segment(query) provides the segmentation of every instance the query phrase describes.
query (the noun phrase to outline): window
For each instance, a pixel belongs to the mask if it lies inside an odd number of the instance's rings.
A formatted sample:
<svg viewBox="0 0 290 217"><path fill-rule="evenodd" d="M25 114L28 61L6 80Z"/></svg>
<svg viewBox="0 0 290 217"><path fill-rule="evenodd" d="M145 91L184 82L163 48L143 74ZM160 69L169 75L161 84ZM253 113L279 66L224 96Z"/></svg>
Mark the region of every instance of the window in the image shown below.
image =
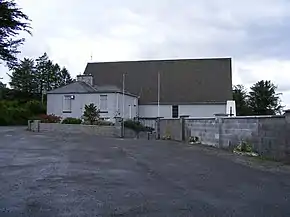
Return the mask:
<svg viewBox="0 0 290 217"><path fill-rule="evenodd" d="M107 95L100 95L100 111L103 112L108 110L107 105Z"/></svg>
<svg viewBox="0 0 290 217"><path fill-rule="evenodd" d="M178 105L173 105L172 108L172 118L178 118L179 116Z"/></svg>
<svg viewBox="0 0 290 217"><path fill-rule="evenodd" d="M72 105L71 101L73 97L69 95L65 96L64 95L63 108L63 112L66 113L70 113L71 111L71 105Z"/></svg>

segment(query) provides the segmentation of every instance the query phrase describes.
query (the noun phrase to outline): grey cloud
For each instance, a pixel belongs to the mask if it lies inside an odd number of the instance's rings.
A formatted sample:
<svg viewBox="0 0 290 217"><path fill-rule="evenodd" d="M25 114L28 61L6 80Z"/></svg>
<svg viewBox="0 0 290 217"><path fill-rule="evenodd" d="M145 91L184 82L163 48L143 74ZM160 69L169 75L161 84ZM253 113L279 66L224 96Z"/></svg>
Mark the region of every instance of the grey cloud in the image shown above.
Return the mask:
<svg viewBox="0 0 290 217"><path fill-rule="evenodd" d="M258 53L262 55L260 56L267 57L274 57L280 59L289 59L290 55L290 43L289 39L290 33L290 16L284 18L282 23L273 24L269 25L250 25L248 28L248 36L249 45L248 43L249 49L248 53L252 52L253 53Z"/></svg>
<svg viewBox="0 0 290 217"><path fill-rule="evenodd" d="M167 40L165 42L151 46L153 50L146 44L145 49L145 56L152 55L156 52L156 56L171 54L173 56L182 54L188 56L188 55L215 56L232 56L239 59L248 58L252 56L263 58L289 58L289 53L290 41L288 41L290 17L284 15L281 8L274 10L273 15L269 10L270 4L265 9L265 14L258 16L252 12L247 15L247 7L241 8L230 7L234 12L223 10L219 11L217 7L207 7L203 11L205 15L194 14L195 3L182 6L184 10L173 8L168 11L161 11L159 21L165 25L160 30L160 34L164 34ZM223 11L228 12L228 16L223 16L219 14ZM244 12L235 16L234 11L239 10ZM281 15L276 11L281 9ZM165 29L170 25L170 30ZM190 40L182 40L187 37ZM198 48L198 52L195 52L196 48ZM193 12L190 15L191 8ZM243 19L242 15L246 15Z"/></svg>
<svg viewBox="0 0 290 217"><path fill-rule="evenodd" d="M213 0L193 1L183 4L176 0L147 0L146 4L142 1L128 0L94 1L84 0L83 2L75 1L68 2L52 0L48 10L43 11L45 19L40 21L37 13L33 16L38 38L55 37L67 37L66 29L74 29L90 38L106 37L114 39L120 37L113 30L125 24L135 25L145 29L146 33L135 38L130 38L134 45L139 47L139 57L144 58L199 56L232 56L239 59L248 58L252 56L264 57L287 58L289 54L290 41L287 39L290 19L285 13L290 6L285 0L257 0L254 7L252 0L234 1L226 0L217 2ZM160 41L154 39L161 36L165 39Z"/></svg>

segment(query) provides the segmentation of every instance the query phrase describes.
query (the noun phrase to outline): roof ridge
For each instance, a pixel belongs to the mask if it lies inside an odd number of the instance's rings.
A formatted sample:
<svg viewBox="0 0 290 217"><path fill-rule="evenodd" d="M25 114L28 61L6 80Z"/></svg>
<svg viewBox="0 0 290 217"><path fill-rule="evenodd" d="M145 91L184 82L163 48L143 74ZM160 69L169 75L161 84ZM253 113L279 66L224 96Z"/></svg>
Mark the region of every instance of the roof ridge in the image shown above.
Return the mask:
<svg viewBox="0 0 290 217"><path fill-rule="evenodd" d="M86 63L88 64L92 64L109 63L119 63L136 62L156 62L160 61L164 62L175 61L187 61L191 60L192 61L197 60L195 61L210 60L232 60L232 57L206 57L202 58L179 58L157 59L146 59L130 60L126 60L108 61L90 62Z"/></svg>

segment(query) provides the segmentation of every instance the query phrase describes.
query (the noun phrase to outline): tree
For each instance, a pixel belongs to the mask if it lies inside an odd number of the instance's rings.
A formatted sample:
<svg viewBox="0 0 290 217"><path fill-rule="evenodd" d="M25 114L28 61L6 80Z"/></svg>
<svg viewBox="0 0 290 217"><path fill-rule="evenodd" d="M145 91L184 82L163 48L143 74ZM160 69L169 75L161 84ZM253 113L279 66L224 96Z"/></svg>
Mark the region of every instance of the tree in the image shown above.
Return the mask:
<svg viewBox="0 0 290 217"><path fill-rule="evenodd" d="M62 68L57 64L55 64L51 61L46 53L45 53L37 59L36 60L36 66L37 76L39 87L39 92L41 93L49 91L54 89L68 84L72 82L71 76L66 68Z"/></svg>
<svg viewBox="0 0 290 217"><path fill-rule="evenodd" d="M5 84L0 81L0 89L2 89L6 88L6 84Z"/></svg>
<svg viewBox="0 0 290 217"><path fill-rule="evenodd" d="M3 98L3 94L5 87L6 89L6 84L5 84L0 81L0 100L4 99Z"/></svg>
<svg viewBox="0 0 290 217"><path fill-rule="evenodd" d="M30 25L30 21L27 15L21 12L21 10L17 6L13 0L1 0L0 5L0 60L7 62L9 66L13 66L16 62L17 59L15 54L19 53L18 47L26 40L23 38L15 38L23 31L31 34L30 29L31 29Z"/></svg>
<svg viewBox="0 0 290 217"><path fill-rule="evenodd" d="M97 107L92 103L88 105L85 105L85 110L83 116L83 118L87 121L92 125L98 120L100 116L99 114L100 112L98 108L97 110Z"/></svg>
<svg viewBox="0 0 290 217"><path fill-rule="evenodd" d="M70 75L68 71L64 66L60 71L59 74L60 79L59 80L58 87L64 86L73 82L73 80Z"/></svg>
<svg viewBox="0 0 290 217"><path fill-rule="evenodd" d="M235 85L233 88L233 99L234 99L236 103L236 107L237 115L241 116L250 115L251 115L251 111L248 105L248 99L247 92L246 88L242 85Z"/></svg>
<svg viewBox="0 0 290 217"><path fill-rule="evenodd" d="M13 89L24 92L32 93L36 93L43 96L46 92L51 90L68 84L72 82L72 80L68 71L65 67L61 68L58 64L56 64L51 61L46 53L35 60L25 58L12 68L11 69L12 74L9 75L11 80L10 84Z"/></svg>
<svg viewBox="0 0 290 217"><path fill-rule="evenodd" d="M32 93L36 93L37 91L37 81L35 78L35 73L34 60L32 59L24 58L17 66L13 67L11 76L9 75L11 80L10 85L12 88L18 90L22 92Z"/></svg>
<svg viewBox="0 0 290 217"><path fill-rule="evenodd" d="M281 114L283 106L281 104L280 95L282 94L276 93L277 87L271 81L267 81L261 80L253 85L250 89L249 96L249 101L248 99L249 107L254 115L274 115L278 113Z"/></svg>
<svg viewBox="0 0 290 217"><path fill-rule="evenodd" d="M36 73L35 77L37 81L38 85L38 93L42 95L45 90L45 84L46 76L48 73L48 66L49 58L47 54L48 53L44 53L44 54L35 60L36 64Z"/></svg>

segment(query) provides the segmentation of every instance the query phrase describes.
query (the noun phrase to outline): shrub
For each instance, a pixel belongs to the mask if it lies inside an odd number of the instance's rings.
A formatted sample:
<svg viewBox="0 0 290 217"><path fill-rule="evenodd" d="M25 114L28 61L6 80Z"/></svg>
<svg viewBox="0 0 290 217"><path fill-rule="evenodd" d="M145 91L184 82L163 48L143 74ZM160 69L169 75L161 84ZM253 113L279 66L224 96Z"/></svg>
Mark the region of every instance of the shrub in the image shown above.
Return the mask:
<svg viewBox="0 0 290 217"><path fill-rule="evenodd" d="M5 126L9 125L9 121L7 120L8 119L2 116L0 116L0 126Z"/></svg>
<svg viewBox="0 0 290 217"><path fill-rule="evenodd" d="M126 120L125 122L124 120L124 125L125 127L133 130L138 133L143 131L148 132L152 132L154 129L153 128L142 125L139 121L131 120Z"/></svg>
<svg viewBox="0 0 290 217"><path fill-rule="evenodd" d="M32 100L33 101L28 101L25 106L26 108L31 114L36 115L44 114L46 113L46 109L45 107L40 101Z"/></svg>
<svg viewBox="0 0 290 217"><path fill-rule="evenodd" d="M258 156L258 153L254 152L253 147L251 143L245 141L241 141L238 146L234 148L233 152L237 154L247 155L250 156Z"/></svg>
<svg viewBox="0 0 290 217"><path fill-rule="evenodd" d="M190 136L189 138L189 142L192 143L199 143L199 138L196 136Z"/></svg>
<svg viewBox="0 0 290 217"><path fill-rule="evenodd" d="M27 124L27 120L29 119L30 113L25 108L20 105L15 101L1 101L0 104L0 125L23 125Z"/></svg>
<svg viewBox="0 0 290 217"><path fill-rule="evenodd" d="M8 119L12 126L13 125L26 125L30 115L29 111L24 108L18 107L19 108L14 108L12 107L7 109L7 117L9 117Z"/></svg>
<svg viewBox="0 0 290 217"><path fill-rule="evenodd" d="M246 152L252 152L253 150L252 145L250 143L243 141L241 141L239 145L234 149L235 151Z"/></svg>
<svg viewBox="0 0 290 217"><path fill-rule="evenodd" d="M99 114L100 112L98 108L97 110L97 107L92 103L88 105L85 105L85 110L83 116L84 120L90 122L88 123L92 125L95 124L98 119L99 121L100 114Z"/></svg>
<svg viewBox="0 0 290 217"><path fill-rule="evenodd" d="M171 136L169 135L164 135L162 138L162 140L171 140Z"/></svg>
<svg viewBox="0 0 290 217"><path fill-rule="evenodd" d="M39 118L40 119L42 123L60 123L61 119L62 118L53 114L48 115L44 114L42 115L40 115Z"/></svg>
<svg viewBox="0 0 290 217"><path fill-rule="evenodd" d="M82 122L82 120L77 118L67 117L69 118L65 118L61 123L64 124L81 124Z"/></svg>

